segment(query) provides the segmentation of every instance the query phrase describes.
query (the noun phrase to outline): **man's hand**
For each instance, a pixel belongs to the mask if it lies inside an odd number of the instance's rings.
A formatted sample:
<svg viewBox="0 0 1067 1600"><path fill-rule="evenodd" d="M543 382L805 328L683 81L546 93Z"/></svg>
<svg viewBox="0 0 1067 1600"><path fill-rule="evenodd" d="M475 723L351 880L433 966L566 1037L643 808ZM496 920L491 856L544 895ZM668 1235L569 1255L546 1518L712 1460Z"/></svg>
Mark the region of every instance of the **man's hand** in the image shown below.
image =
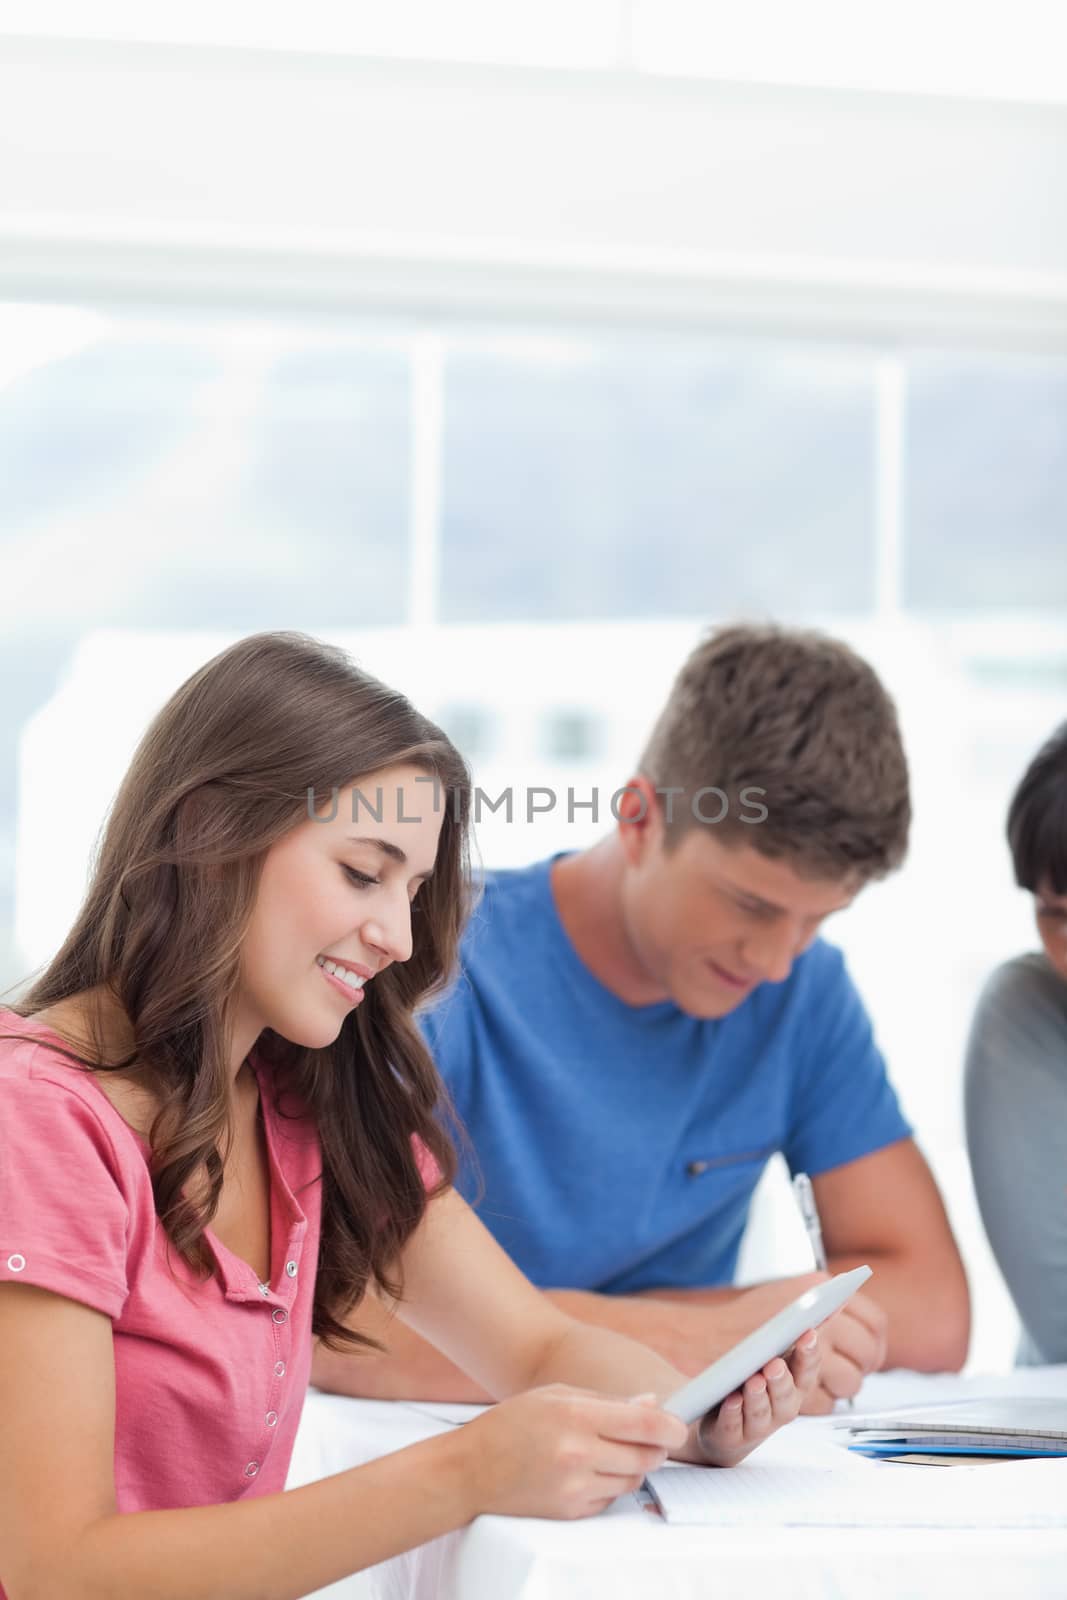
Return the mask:
<svg viewBox="0 0 1067 1600"><path fill-rule="evenodd" d="M870 1295L861 1290L820 1327L823 1357L821 1380L803 1406L804 1414L823 1414L832 1410L836 1398L851 1398L858 1392L865 1376L884 1367L887 1353L889 1320L886 1312Z"/></svg>

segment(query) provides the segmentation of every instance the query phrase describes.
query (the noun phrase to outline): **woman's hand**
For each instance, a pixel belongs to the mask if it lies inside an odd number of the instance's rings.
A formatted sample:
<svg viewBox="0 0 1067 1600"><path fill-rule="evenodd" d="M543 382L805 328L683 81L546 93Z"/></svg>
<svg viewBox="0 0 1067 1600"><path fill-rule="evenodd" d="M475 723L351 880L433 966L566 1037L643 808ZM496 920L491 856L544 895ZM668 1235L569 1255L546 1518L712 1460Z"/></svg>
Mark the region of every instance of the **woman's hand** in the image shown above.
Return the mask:
<svg viewBox="0 0 1067 1600"><path fill-rule="evenodd" d="M774 1359L692 1427L691 1449L686 1450L685 1458L717 1466L734 1466L780 1427L795 1419L804 1403L818 1388L821 1360L817 1334L810 1330L797 1341L787 1361L780 1357Z"/></svg>
<svg viewBox="0 0 1067 1600"><path fill-rule="evenodd" d="M627 1401L558 1383L536 1388L506 1399L465 1426L466 1468L472 1487L471 1516L487 1513L572 1520L598 1513L619 1496L638 1488L647 1474L662 1466L668 1457L717 1466L735 1465L781 1426L795 1418L820 1377L820 1355L816 1333L809 1330L797 1343L787 1361L778 1357L691 1427L661 1409L652 1393Z"/></svg>
<svg viewBox="0 0 1067 1600"><path fill-rule="evenodd" d="M573 1520L598 1513L620 1495L638 1488L646 1475L686 1445L689 1433L685 1423L646 1401L617 1399L561 1384L552 1384L509 1397L464 1426L462 1433L470 1443L466 1463L473 1487L473 1515L485 1513Z"/></svg>

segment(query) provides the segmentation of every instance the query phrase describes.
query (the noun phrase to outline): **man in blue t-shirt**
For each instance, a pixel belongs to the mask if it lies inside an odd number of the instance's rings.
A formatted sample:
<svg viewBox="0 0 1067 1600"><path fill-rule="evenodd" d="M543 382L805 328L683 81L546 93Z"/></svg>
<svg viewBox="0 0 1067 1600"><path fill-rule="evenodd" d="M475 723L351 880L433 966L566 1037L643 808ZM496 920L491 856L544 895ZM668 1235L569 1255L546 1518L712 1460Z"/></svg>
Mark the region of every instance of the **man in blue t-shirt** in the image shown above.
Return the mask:
<svg viewBox="0 0 1067 1600"><path fill-rule="evenodd" d="M875 1270L869 1286L823 1330L823 1385L814 1410L856 1393L866 1372L885 1365L934 1370L961 1367L969 1338L967 1281L936 1186L899 1107L865 1011L838 950L817 936L822 922L903 860L910 817L907 769L893 705L872 669L844 645L825 636L766 626L735 626L715 631L685 663L630 784L613 801L618 826L594 847L517 870L490 872L463 939L461 976L422 1025L478 1159L462 1167L458 1185L509 1256L573 1316L636 1336L692 1373L816 1280L787 1278L743 1293L731 1286L752 1192L772 1153L812 1176L831 1273L867 1261ZM389 1325L390 1352L358 1392L458 1399L485 1398L481 1389L408 1329Z"/></svg>

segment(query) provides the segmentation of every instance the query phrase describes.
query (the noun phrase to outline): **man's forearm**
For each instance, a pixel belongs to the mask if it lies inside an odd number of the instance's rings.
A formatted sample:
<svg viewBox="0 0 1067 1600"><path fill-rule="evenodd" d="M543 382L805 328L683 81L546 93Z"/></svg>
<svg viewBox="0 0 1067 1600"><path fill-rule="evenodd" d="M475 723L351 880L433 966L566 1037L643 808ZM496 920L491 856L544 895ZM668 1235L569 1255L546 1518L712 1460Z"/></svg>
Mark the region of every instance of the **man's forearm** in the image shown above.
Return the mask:
<svg viewBox="0 0 1067 1600"><path fill-rule="evenodd" d="M905 1253L889 1254L872 1253L832 1257L827 1270L833 1275L867 1263L874 1271L863 1291L880 1304L888 1319L888 1346L883 1368L906 1368L917 1371L955 1371L962 1367L967 1355L970 1324L969 1292L962 1268L952 1261L927 1262ZM745 1291L717 1288L667 1288L646 1291L660 1300L693 1306L721 1305Z"/></svg>
<svg viewBox="0 0 1067 1600"><path fill-rule="evenodd" d="M960 1259L929 1261L908 1253L853 1255L831 1258L829 1272L840 1273L867 1262L874 1272L863 1290L881 1305L888 1318L888 1347L883 1369L902 1368L923 1372L958 1371L967 1359L970 1335L970 1298L966 1277Z"/></svg>
<svg viewBox="0 0 1067 1600"><path fill-rule="evenodd" d="M692 1301L707 1306L725 1306L735 1301L746 1292L747 1286L741 1287L730 1285L716 1285L693 1290L681 1288L659 1287L635 1291L636 1297L660 1300Z"/></svg>

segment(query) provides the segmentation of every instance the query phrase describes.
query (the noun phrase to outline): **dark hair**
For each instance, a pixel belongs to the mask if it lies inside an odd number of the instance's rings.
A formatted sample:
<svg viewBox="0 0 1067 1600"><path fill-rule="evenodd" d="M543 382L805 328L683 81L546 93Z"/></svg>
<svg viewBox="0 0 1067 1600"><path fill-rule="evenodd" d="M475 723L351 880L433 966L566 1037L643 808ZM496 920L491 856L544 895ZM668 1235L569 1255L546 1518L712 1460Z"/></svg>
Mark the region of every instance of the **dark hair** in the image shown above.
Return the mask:
<svg viewBox="0 0 1067 1600"><path fill-rule="evenodd" d="M442 1169L438 1190L454 1180L457 1154L436 1113L443 1111L463 1137L413 1014L417 1005L446 985L455 963L470 890L468 839L470 775L461 756L439 728L336 648L296 631L247 636L206 663L175 692L149 725L131 761L98 841L87 895L69 936L45 971L11 1010L24 1017L90 989L110 989L132 1026L135 1050L123 1061L107 1063L94 1025L95 1060L70 1056L94 1073L135 1068L161 1103L149 1132L155 1207L170 1240L189 1263L211 1277L217 1268L201 1237L216 1212L224 1174L217 1141L232 1139L226 1023L238 988L239 955L267 849L309 814L309 790L321 797L391 765L412 764L435 776L443 815L435 868L412 907L412 956L383 970L329 1047L308 1049L265 1029L254 1047L281 1090L292 1091L315 1121L322 1147L322 1226L312 1326L331 1348L381 1345L342 1326L371 1282L399 1300L398 1254L424 1213L427 1197L410 1138L417 1133ZM203 1167L208 1176L207 1198L199 1204L182 1195L182 1186Z"/></svg>
<svg viewBox="0 0 1067 1600"><path fill-rule="evenodd" d="M693 651L681 669L640 761L640 771L659 788L676 787L684 801L667 812L665 847L671 851L698 821L689 797L714 786L729 798L730 811L716 827L717 835L732 844L743 840L767 856L787 858L803 871L820 876L858 875L862 882L882 876L899 865L905 855L911 813L907 766L894 705L872 668L843 643L822 634L767 624L737 623L717 628ZM747 820L738 805L764 806L764 820ZM745 789L758 792L758 799L744 800Z"/></svg>
<svg viewBox="0 0 1067 1600"><path fill-rule="evenodd" d="M1046 881L1056 895L1067 893L1067 724L1061 723L1032 759L1015 791L1009 807L1006 829L1017 884L1035 894Z"/></svg>

